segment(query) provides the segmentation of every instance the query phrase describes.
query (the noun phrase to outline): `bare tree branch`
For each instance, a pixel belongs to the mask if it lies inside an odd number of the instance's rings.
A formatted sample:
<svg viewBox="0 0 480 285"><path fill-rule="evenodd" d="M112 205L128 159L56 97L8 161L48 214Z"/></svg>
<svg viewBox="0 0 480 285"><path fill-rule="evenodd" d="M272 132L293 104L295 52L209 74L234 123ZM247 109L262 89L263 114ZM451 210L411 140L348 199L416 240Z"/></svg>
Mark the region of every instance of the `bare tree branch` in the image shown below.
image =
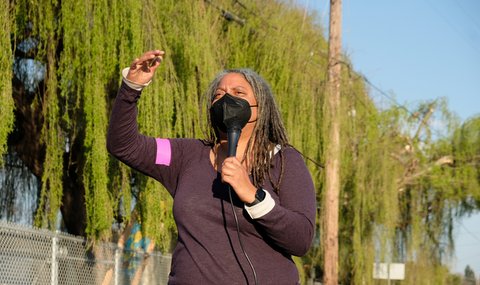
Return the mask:
<svg viewBox="0 0 480 285"><path fill-rule="evenodd" d="M426 175L430 172L431 172L434 167L439 166L448 165L452 165L454 164L454 160L452 156L448 155L449 156L444 156L440 158L434 162L424 169L414 173L399 180L398 183L401 186L398 188L402 188L407 185L412 185L418 179Z"/></svg>

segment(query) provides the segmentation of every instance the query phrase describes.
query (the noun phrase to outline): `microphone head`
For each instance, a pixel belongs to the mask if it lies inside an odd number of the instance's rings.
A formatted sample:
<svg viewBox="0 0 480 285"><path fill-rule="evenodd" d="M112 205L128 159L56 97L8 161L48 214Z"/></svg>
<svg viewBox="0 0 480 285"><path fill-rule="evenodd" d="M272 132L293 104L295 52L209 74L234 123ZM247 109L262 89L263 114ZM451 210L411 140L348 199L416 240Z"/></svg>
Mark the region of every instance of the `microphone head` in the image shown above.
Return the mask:
<svg viewBox="0 0 480 285"><path fill-rule="evenodd" d="M231 157L236 156L236 152L238 144L238 141L240 137L241 133L241 129L234 128L227 130L228 153L228 157Z"/></svg>
<svg viewBox="0 0 480 285"><path fill-rule="evenodd" d="M241 134L241 131L247 123L251 116L251 110L248 101L225 94L225 102L223 105L223 122L227 129L228 149L228 157L236 156L236 152L239 138Z"/></svg>

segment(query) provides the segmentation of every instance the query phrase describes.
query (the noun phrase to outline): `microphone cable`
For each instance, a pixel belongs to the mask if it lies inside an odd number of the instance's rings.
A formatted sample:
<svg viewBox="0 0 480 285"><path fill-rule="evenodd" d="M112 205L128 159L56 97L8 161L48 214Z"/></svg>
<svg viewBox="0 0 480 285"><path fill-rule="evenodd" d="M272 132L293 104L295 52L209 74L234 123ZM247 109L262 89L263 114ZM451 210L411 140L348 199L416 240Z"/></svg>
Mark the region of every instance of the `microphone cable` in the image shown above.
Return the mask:
<svg viewBox="0 0 480 285"><path fill-rule="evenodd" d="M238 141L243 127L248 121L248 119L244 122L229 122L229 128L227 128L228 153L228 157L235 157L237 148ZM255 285L258 285L258 281L256 272L254 267L244 247L240 232L240 228L238 218L235 209L232 196L232 190L231 185L228 185L228 190L230 203L236 226L237 234L240 246L243 253L253 273ZM242 270L243 271L242 265L239 264ZM239 123L239 125L235 124ZM233 250L233 243L232 248ZM248 284L248 278L247 281Z"/></svg>
<svg viewBox="0 0 480 285"><path fill-rule="evenodd" d="M230 203L236 226L238 239L240 244L241 249L245 257L248 262L253 274L255 285L258 285L258 281L255 269L253 265L244 248L240 233L240 230L238 218L234 207L232 196L232 190L230 185L228 185L228 188Z"/></svg>

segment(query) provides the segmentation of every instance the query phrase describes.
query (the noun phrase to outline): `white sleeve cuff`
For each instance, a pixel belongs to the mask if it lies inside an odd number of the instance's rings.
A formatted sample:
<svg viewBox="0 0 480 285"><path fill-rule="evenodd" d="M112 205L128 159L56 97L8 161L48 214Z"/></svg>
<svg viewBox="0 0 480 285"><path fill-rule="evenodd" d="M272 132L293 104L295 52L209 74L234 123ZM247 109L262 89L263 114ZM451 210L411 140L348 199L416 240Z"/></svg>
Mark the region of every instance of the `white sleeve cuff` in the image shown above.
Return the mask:
<svg viewBox="0 0 480 285"><path fill-rule="evenodd" d="M245 205L244 207L247 212L252 219L256 219L260 218L268 213L273 209L275 205L275 201L271 196L269 192L264 190L265 192L266 195L263 201L253 206L249 207Z"/></svg>
<svg viewBox="0 0 480 285"><path fill-rule="evenodd" d="M129 69L131 68L127 67L122 70L123 83L124 82L131 88L135 90L140 91L151 83L151 80L148 82L144 84L139 84L131 81L127 79L127 75L129 71Z"/></svg>

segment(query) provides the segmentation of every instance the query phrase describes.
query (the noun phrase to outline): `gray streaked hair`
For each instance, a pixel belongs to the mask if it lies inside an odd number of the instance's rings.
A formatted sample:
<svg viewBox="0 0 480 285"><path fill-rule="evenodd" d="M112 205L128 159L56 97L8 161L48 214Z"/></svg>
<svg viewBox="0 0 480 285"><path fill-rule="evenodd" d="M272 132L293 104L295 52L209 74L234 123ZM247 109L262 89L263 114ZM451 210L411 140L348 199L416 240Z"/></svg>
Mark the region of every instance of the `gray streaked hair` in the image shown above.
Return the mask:
<svg viewBox="0 0 480 285"><path fill-rule="evenodd" d="M283 177L284 161L282 152L285 147L289 145L285 128L283 124L279 110L275 101L273 93L268 83L258 74L250 69L227 69L218 74L212 82L206 92L207 106L207 116L209 120L210 129L208 135L208 141L213 144L219 141L219 134L212 121L209 113L215 93L222 78L229 73L237 73L243 75L246 80L251 86L258 105L257 118L256 124L252 136L248 142L244 158L249 166L253 177L253 182L256 187L261 187L268 176L274 188L274 190L278 192L281 181ZM281 173L276 184L270 176L270 169L272 162L274 149L277 145L281 146L279 154L281 158Z"/></svg>

